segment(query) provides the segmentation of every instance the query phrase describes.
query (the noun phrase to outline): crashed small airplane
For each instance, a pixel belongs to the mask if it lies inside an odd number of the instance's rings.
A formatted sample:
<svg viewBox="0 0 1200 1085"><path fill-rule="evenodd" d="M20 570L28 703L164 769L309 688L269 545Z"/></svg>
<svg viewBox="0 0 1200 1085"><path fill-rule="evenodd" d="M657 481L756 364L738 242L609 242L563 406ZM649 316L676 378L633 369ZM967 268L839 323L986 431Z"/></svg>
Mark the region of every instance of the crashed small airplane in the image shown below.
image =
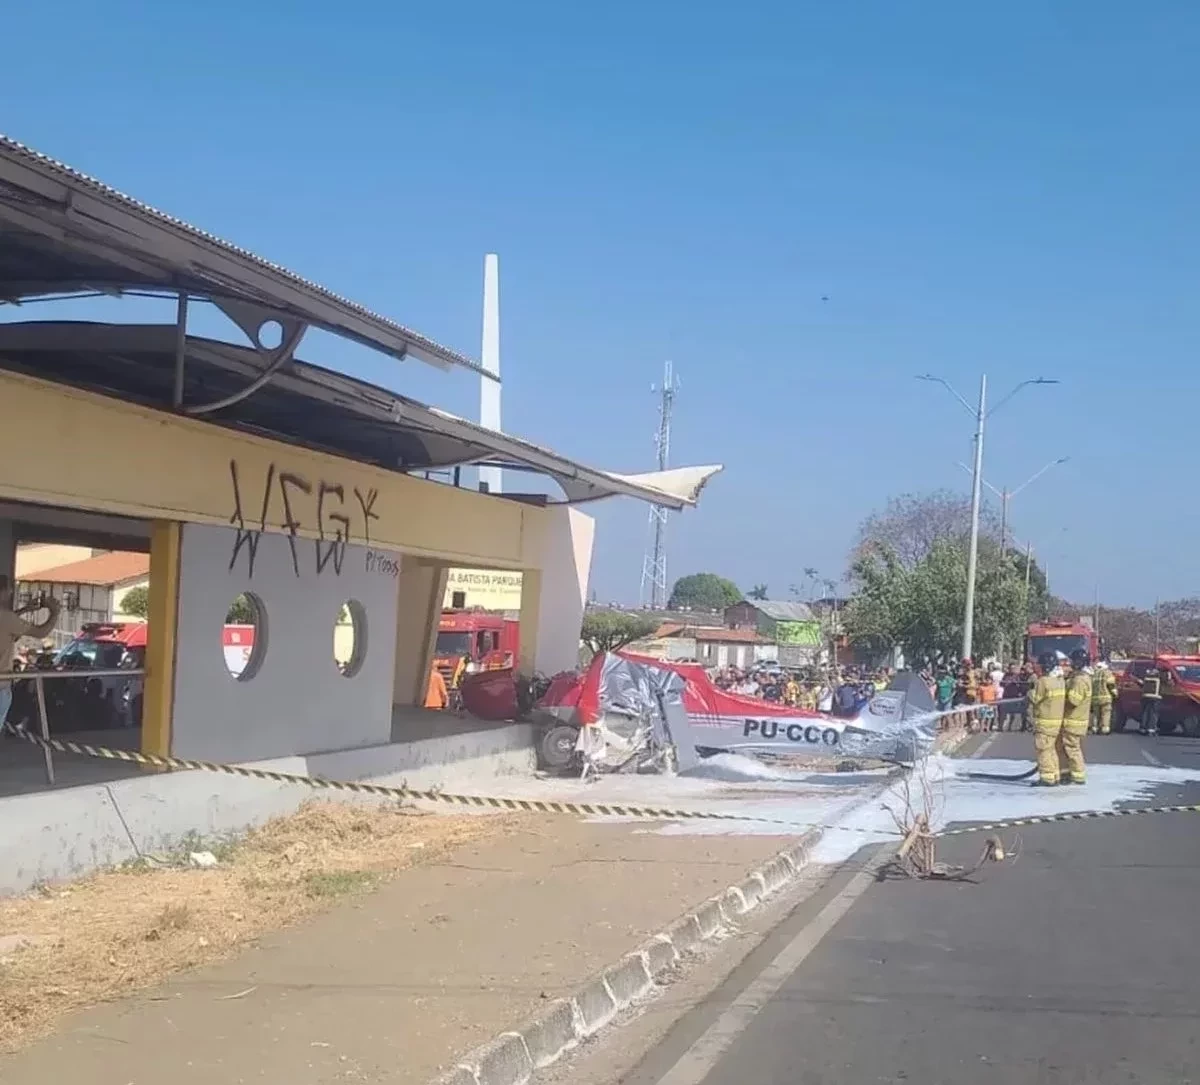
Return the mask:
<svg viewBox="0 0 1200 1085"><path fill-rule="evenodd" d="M582 675L567 673L557 676L534 708L533 717L543 725L540 753L547 768L564 768L578 760L587 771L614 771L633 766L640 770L692 768L707 754L719 751L797 753L833 759L858 758L911 762L931 747L938 720L928 689L918 676L903 673L872 699L857 719L845 719L720 690L701 665L667 662L626 652L599 653Z"/></svg>

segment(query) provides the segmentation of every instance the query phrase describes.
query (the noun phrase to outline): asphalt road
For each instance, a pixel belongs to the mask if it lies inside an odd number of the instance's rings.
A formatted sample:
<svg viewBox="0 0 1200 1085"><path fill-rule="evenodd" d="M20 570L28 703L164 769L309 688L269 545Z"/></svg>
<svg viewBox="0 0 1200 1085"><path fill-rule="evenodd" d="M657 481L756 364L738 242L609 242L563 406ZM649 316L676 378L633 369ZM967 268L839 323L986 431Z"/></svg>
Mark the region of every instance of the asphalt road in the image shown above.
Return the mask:
<svg viewBox="0 0 1200 1085"><path fill-rule="evenodd" d="M1185 813L1061 823L1021 829L1019 861L986 867L975 884L874 880L869 869L870 854L860 853L824 890L790 915L709 998L677 1022L662 1042L624 1080L627 1085L849 1085L902 1082L1037 1085L1064 1083L1200 1083L1200 952L1196 947L1197 912L1200 908L1200 814ZM1200 767L1200 740L1144 738L1132 734L1087 740L1088 760ZM1030 757L1030 736L1005 734L971 741L964 754L988 739L987 757ZM937 857L951 863L969 864L979 853L981 837L972 835L942 840ZM1153 804L1200 803L1200 784L1160 787Z"/></svg>

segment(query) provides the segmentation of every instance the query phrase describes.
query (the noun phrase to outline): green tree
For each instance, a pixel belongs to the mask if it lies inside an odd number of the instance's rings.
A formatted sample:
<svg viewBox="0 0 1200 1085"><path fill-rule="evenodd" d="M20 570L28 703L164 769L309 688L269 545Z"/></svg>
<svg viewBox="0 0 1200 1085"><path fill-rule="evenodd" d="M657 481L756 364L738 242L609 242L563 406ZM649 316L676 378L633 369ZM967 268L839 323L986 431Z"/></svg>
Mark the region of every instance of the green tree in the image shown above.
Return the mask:
<svg viewBox="0 0 1200 1085"><path fill-rule="evenodd" d="M741 592L733 582L714 573L696 573L678 579L674 584L668 605L672 609L689 609L717 611L741 601L743 597Z"/></svg>
<svg viewBox="0 0 1200 1085"><path fill-rule="evenodd" d="M889 548L878 544L860 553L850 572L859 588L846 607L844 621L851 638L882 650L898 644L911 664L944 664L956 659L960 650L966 595L966 548L956 540L934 540L921 558L909 567ZM1001 563L998 549L982 548L976 583L974 638L976 655L995 654L1002 642L1010 656L1019 650L1028 616L1024 577L1024 557L1009 553ZM1031 592L1037 587L1031 574Z"/></svg>
<svg viewBox="0 0 1200 1085"><path fill-rule="evenodd" d="M658 619L643 614L609 610L588 610L584 615L581 632L581 639L594 655L601 652L616 651L635 641L648 637L655 632L659 625Z"/></svg>
<svg viewBox="0 0 1200 1085"><path fill-rule="evenodd" d="M225 619L226 624L236 624L251 625L256 624L256 615L253 605L244 594L239 594L233 601L228 610Z"/></svg>
<svg viewBox="0 0 1200 1085"><path fill-rule="evenodd" d="M769 599L768 590L768 585L762 583L755 584L747 594L747 598L759 601L763 601Z"/></svg>
<svg viewBox="0 0 1200 1085"><path fill-rule="evenodd" d="M122 598L120 605L120 609L122 613L144 619L148 618L149 598L148 586L138 585L129 589Z"/></svg>

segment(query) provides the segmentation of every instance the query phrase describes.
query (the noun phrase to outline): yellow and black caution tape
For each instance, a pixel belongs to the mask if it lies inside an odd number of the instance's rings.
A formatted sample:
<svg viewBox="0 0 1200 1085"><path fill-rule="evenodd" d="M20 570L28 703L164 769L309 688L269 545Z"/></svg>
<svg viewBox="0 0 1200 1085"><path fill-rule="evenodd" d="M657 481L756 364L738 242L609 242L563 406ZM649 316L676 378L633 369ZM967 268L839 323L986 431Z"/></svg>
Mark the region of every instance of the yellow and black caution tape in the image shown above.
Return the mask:
<svg viewBox="0 0 1200 1085"><path fill-rule="evenodd" d="M1005 820L998 822L975 824L954 829L942 830L931 834L936 837L954 836L982 832L991 832L1027 826L1075 821L1081 821L1153 814L1184 813L1200 813L1200 804L1183 804L1069 812Z"/></svg>
<svg viewBox="0 0 1200 1085"><path fill-rule="evenodd" d="M121 761L163 769L199 770L329 790L488 809L573 815L644 818L648 819L730 821L781 826L795 832L817 829L846 831L862 835L900 837L901 832L802 822L744 814L619 803L579 802L452 793L436 789L421 790L408 787L346 781L198 760L167 757L42 737L6 723L1 729L32 744L61 753ZM1200 803L1069 812L1005 820L940 830L930 835L941 838L1045 824L1153 814L1180 813L1200 813Z"/></svg>
<svg viewBox="0 0 1200 1085"><path fill-rule="evenodd" d="M423 790L406 787L337 780L199 760L166 757L51 738L47 740L24 729L5 724L2 730L44 749L102 759L116 760L163 769L199 770L323 789L409 800L421 800L452 805L513 811L595 816L647 818L661 820L690 819L745 822L783 826L794 832L815 829L838 829L875 835L897 836L901 834L874 830L861 830L838 826L818 825L745 814L693 810L620 803L592 803L451 793L437 789Z"/></svg>

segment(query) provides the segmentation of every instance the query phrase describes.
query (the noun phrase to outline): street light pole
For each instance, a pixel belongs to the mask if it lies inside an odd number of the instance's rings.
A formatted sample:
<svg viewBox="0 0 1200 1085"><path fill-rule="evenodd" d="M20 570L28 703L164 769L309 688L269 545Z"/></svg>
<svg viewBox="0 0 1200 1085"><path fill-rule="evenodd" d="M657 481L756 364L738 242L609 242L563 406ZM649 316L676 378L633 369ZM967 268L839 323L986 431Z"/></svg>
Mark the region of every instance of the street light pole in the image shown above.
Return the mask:
<svg viewBox="0 0 1200 1085"><path fill-rule="evenodd" d="M976 417L970 536L962 645L962 659L971 659L973 644L974 606L982 480L983 444L986 420L1009 401L1024 387L1031 384L1057 384L1058 380L1043 378L1028 379L1019 383L989 410L986 406L987 375L981 375L978 408L973 408L945 379L926 373L916 378L941 384Z"/></svg>
<svg viewBox="0 0 1200 1085"><path fill-rule="evenodd" d="M1002 562L1007 553L1007 534L1009 501L1038 479L1053 467L1069 462L1070 456L1058 458L1047 463L1019 486L1011 490L998 488L984 478L983 485L999 498L1001 503L1001 530L1000 557ZM968 473L972 473L972 468L960 461L959 466Z"/></svg>
<svg viewBox="0 0 1200 1085"><path fill-rule="evenodd" d="M986 375L981 375L976 422L970 532L967 573L966 597L964 614L961 658L965 660L972 658L975 590L982 482L983 446L986 417L986 396L987 380Z"/></svg>

